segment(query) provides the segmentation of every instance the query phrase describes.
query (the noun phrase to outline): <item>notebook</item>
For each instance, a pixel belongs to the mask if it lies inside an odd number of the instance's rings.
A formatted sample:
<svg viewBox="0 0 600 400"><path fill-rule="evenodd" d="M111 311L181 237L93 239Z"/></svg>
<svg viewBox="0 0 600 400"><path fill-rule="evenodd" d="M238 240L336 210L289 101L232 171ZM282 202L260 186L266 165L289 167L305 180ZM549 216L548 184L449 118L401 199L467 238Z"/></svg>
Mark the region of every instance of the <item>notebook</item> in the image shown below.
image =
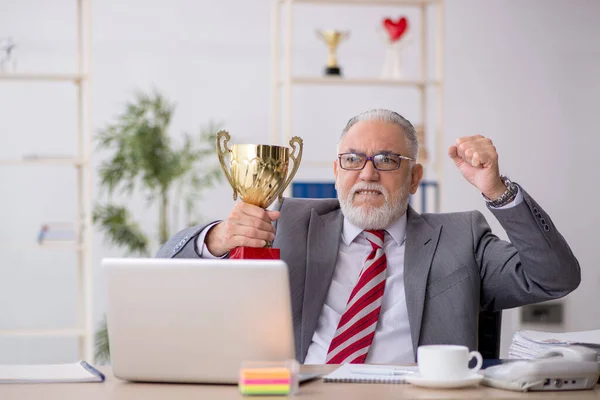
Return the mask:
<svg viewBox="0 0 600 400"><path fill-rule="evenodd" d="M100 382L104 381L105 377L102 373L83 360L75 363L63 364L29 365L0 365L0 383L63 383L86 382Z"/></svg>
<svg viewBox="0 0 600 400"><path fill-rule="evenodd" d="M323 377L324 382L364 383L399 383L397 384L409 383L404 379L407 375L419 372L418 366L405 366L383 365L353 364L343 364L331 373Z"/></svg>

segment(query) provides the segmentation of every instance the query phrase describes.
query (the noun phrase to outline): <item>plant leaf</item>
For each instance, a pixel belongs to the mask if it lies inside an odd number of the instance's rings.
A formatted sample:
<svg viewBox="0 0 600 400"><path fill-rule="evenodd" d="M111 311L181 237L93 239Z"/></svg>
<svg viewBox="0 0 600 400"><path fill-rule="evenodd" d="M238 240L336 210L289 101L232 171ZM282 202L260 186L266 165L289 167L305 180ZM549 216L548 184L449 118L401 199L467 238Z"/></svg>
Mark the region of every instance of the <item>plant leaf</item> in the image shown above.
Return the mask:
<svg viewBox="0 0 600 400"><path fill-rule="evenodd" d="M129 253L142 255L146 256L149 255L148 243L148 239L135 222L133 221L129 212L125 207L107 204L105 205L97 205L94 210L93 217L94 223L99 224L101 230L105 235L109 242L120 247L125 247Z"/></svg>
<svg viewBox="0 0 600 400"><path fill-rule="evenodd" d="M102 364L108 364L110 361L110 348L108 334L106 315L103 319L98 329L95 334L95 363Z"/></svg>

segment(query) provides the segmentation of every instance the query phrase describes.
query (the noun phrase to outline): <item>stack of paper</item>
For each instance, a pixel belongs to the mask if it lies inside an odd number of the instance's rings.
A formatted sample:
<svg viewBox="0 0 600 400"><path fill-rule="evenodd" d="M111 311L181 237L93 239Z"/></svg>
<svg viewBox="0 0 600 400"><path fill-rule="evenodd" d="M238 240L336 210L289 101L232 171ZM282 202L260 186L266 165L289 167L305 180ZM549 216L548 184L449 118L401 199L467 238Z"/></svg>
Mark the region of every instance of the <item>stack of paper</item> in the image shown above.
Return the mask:
<svg viewBox="0 0 600 400"><path fill-rule="evenodd" d="M574 345L579 345L588 347L597 351L600 359L600 330L582 331L575 332L555 333L524 330L515 333L511 344L509 348L509 358L522 359L530 359L535 358L552 347L556 347Z"/></svg>
<svg viewBox="0 0 600 400"><path fill-rule="evenodd" d="M82 382L102 382L106 378L103 374L85 361L79 361L79 362L67 364L31 365L0 365L0 383L59 383Z"/></svg>

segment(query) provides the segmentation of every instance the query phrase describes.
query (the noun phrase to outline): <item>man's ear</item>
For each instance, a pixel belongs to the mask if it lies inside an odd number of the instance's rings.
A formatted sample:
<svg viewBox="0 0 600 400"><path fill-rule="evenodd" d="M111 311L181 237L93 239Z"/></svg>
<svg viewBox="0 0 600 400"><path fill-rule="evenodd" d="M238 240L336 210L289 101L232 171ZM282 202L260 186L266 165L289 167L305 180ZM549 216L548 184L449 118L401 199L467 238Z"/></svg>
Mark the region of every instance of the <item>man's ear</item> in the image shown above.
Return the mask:
<svg viewBox="0 0 600 400"><path fill-rule="evenodd" d="M423 176L424 171L422 165L418 163L416 163L413 167L410 174L412 175L410 177L411 181L410 188L410 192L411 194L415 194L419 186L419 184Z"/></svg>
<svg viewBox="0 0 600 400"><path fill-rule="evenodd" d="M337 182L338 168L338 163L336 159L333 163L333 170L336 183Z"/></svg>

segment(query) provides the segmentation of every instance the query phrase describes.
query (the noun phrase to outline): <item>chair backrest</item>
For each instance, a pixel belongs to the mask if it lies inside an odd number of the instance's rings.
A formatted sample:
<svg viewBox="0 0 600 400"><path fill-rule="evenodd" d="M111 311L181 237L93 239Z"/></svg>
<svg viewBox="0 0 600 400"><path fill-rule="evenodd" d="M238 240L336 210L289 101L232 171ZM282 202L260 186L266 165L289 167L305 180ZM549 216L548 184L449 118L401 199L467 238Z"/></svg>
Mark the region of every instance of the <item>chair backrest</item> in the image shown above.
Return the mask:
<svg viewBox="0 0 600 400"><path fill-rule="evenodd" d="M500 354L501 334L502 311L497 311L493 312L489 311L481 311L479 315L478 342L478 350L484 359L498 359Z"/></svg>

